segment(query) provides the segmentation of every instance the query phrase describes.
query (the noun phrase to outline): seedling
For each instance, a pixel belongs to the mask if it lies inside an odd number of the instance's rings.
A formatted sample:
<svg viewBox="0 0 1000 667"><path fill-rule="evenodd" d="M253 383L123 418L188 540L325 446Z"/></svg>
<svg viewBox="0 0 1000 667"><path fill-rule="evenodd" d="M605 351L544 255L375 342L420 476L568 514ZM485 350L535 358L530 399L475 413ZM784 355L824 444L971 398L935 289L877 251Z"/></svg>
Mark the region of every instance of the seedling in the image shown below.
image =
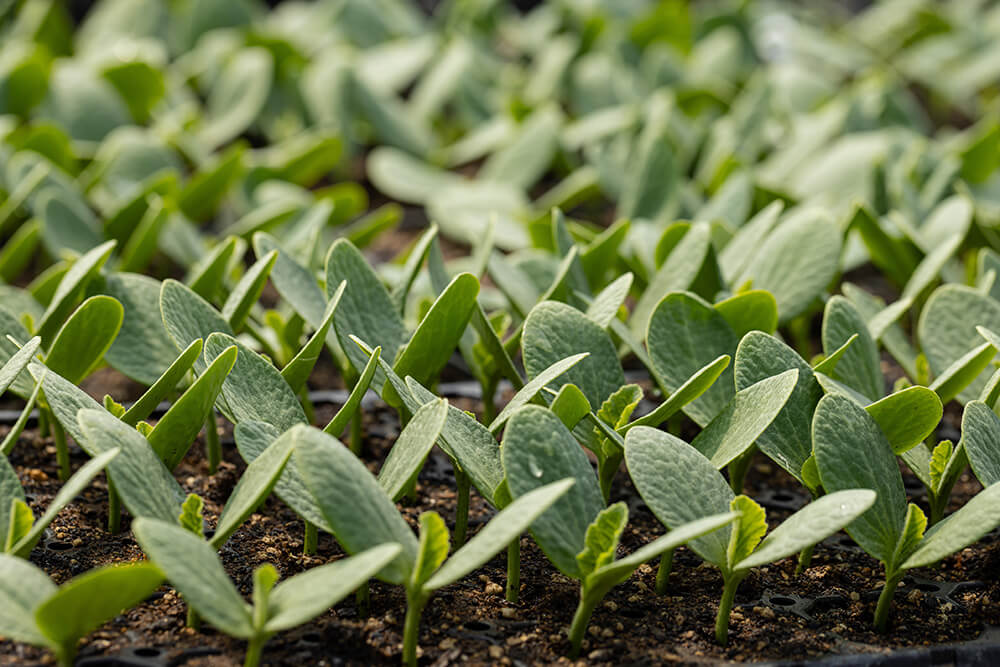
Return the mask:
<svg viewBox="0 0 1000 667"><path fill-rule="evenodd" d="M279 573L272 564L259 565L253 572L252 605L245 603L228 576L218 555L210 545L188 531L176 525L152 519L138 519L132 527L140 546L196 611L217 629L231 636L248 640L244 666L255 667L259 664L264 645L273 635L305 623L327 610L384 567L400 553L400 547L395 544L383 544L346 558L311 569L279 583Z"/></svg>
<svg viewBox="0 0 1000 667"><path fill-rule="evenodd" d="M147 598L162 583L163 575L153 563L116 564L89 571L58 587L49 578L44 571L24 560L5 554L0 554L0 589L6 601L0 616L0 634L10 639L48 648L62 667L71 667L74 663L78 641L105 622Z"/></svg>
<svg viewBox="0 0 1000 667"><path fill-rule="evenodd" d="M668 527L678 526L729 510L740 513L740 518L730 526L690 542L689 547L707 562L719 568L723 578L723 591L715 627L716 640L721 644L727 644L730 612L738 586L752 569L788 557L814 545L842 529L875 503L875 492L865 489L844 490L824 496L792 515L766 537L767 527L765 510L747 496L735 494L714 465L698 450L672 435L647 427L630 430L625 442L626 460L630 475L644 501L657 518ZM656 586L662 594L667 582L662 568Z"/></svg>
<svg viewBox="0 0 1000 667"><path fill-rule="evenodd" d="M377 574L385 582L404 586L408 598L404 632L403 663L412 667L415 663L421 613L435 591L460 579L485 563L520 534L574 483L569 480L553 483L510 504L500 512L478 533L448 559L449 535L443 520L436 512L426 512L420 516L420 536L418 540L397 510L385 487L391 479L409 478L409 474L399 474L386 479L376 479L359 460L334 438L314 428L299 426L290 431L295 450L294 462L331 526L338 541L348 553L357 553L382 542L397 542L402 548L400 554ZM399 469L418 470L423 456L414 456L408 461L401 461Z"/></svg>
<svg viewBox="0 0 1000 667"><path fill-rule="evenodd" d="M851 488L867 488L878 492L876 502L871 508L846 527L847 532L867 553L881 562L885 569L885 581L874 616L874 625L879 632L886 632L893 593L908 569L929 565L974 543L1000 523L1000 483L989 486L963 507L928 530L926 516L916 505L907 503L901 474L891 445L875 418L849 398L838 395L828 395L819 401L813 421L813 439L818 472L824 488L830 492Z"/></svg>
<svg viewBox="0 0 1000 667"><path fill-rule="evenodd" d="M626 580L640 565L691 540L726 526L740 515L725 508L711 516L704 514L692 523L674 525L675 529L620 560L616 559L619 540L627 524L628 510L624 501L606 507L600 487L586 456L569 431L554 413L538 406L525 406L511 416L505 432L502 451L506 481L516 504L558 479L571 479L575 481L572 489L534 522L531 533L551 562L564 574L580 582L580 600L569 631L570 658L577 657L593 611L610 589Z"/></svg>

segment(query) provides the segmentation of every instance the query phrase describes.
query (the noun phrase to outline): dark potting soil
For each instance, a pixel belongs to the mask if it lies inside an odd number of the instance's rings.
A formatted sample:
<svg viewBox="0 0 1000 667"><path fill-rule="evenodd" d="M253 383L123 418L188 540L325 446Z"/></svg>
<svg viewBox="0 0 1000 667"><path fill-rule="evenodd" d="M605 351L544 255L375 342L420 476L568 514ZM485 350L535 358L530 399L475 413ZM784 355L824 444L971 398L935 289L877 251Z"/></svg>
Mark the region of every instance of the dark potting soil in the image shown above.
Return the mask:
<svg viewBox="0 0 1000 667"><path fill-rule="evenodd" d="M642 566L628 581L613 590L594 614L580 665L806 660L844 653L882 654L891 650L973 640L991 625L1000 626L1000 547L995 535L931 568L914 571L897 592L889 634L877 635L870 626L883 570L842 533L817 547L811 568L796 577L794 558L755 571L741 584L732 616L729 647L714 643L714 617L721 590L721 576L685 548L678 550L667 596L654 594L655 563ZM523 539L520 601L513 605L504 601L505 555L500 555L471 576L439 592L425 609L420 638L423 664L567 664L565 632L577 602L578 585L557 572L527 536ZM115 655L134 664L240 665L245 646L205 625L198 631L185 627L185 605L169 585L163 585L149 600L104 625L80 644L81 665L108 664ZM372 582L370 617L360 618L351 598L302 627L274 637L265 648L265 665L398 664L400 657L405 599L400 588ZM30 559L59 583L97 566L144 557L129 533L127 517L118 536L106 532L106 484L102 475L54 521ZM320 535L318 555L302 555L302 521L273 496L235 534L219 553L233 581L244 594L249 594L253 568L269 561L286 577L344 555L331 535ZM227 430L224 462L216 475L209 477L198 442L175 472L181 486L204 497L207 527L211 527L244 468ZM37 516L59 490L52 442L29 430L10 456ZM794 479L760 456L748 475L746 492L764 505L774 526L808 500ZM455 505L454 477L445 456L435 451L420 477L416 502L399 505L413 526L420 512L434 509L452 523ZM625 554L664 533L621 471L614 495L630 505L630 522L620 549ZM391 411L380 406L366 413L363 457L374 472L398 434L398 421ZM52 664L51 656L40 649L8 641L0 644L0 665ZM955 488L952 506L957 508L980 489L977 481L966 473ZM91 383L87 388L96 395L129 389L106 372L107 383ZM473 492L473 532L492 512ZM922 502L920 484L907 472L907 488L915 502ZM326 423L337 405L317 405L317 423ZM479 409L474 401L462 398L452 401L464 409ZM86 460L78 449L73 456L74 468Z"/></svg>

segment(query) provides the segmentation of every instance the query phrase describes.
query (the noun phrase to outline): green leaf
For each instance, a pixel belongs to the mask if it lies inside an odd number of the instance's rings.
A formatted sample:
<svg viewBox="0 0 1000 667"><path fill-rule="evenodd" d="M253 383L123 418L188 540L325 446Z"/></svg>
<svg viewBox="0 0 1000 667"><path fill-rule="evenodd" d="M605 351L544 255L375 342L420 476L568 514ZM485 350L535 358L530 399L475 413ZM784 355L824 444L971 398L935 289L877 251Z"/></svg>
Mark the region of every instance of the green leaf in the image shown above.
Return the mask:
<svg viewBox="0 0 1000 667"><path fill-rule="evenodd" d="M230 293L223 306L222 315L228 322L231 328L235 331L241 330L251 309L259 298L268 279L271 270L277 260L278 250L272 250L257 261L248 269Z"/></svg>
<svg viewBox="0 0 1000 667"><path fill-rule="evenodd" d="M860 338L860 334L852 334L841 346L827 355L821 355L823 358L812 366L813 373L820 373L832 377L835 373L836 367L839 362Z"/></svg>
<svg viewBox="0 0 1000 667"><path fill-rule="evenodd" d="M282 377L280 373L270 362L229 335L221 333L213 333L206 339L204 356L206 360L214 360L232 346L237 346L238 352L235 363L222 386L222 395L230 412L227 416L235 423L248 419L270 423L282 432L296 424L307 422L305 414L294 393Z"/></svg>
<svg viewBox="0 0 1000 667"><path fill-rule="evenodd" d="M150 205L144 214L122 250L119 267L119 271L141 271L146 269L158 249L158 237L169 220L170 209L166 207L158 196L152 194Z"/></svg>
<svg viewBox="0 0 1000 667"><path fill-rule="evenodd" d="M296 465L286 464L274 487L274 491L282 501L289 505L300 517L329 533L333 531L300 474ZM239 453L247 463L251 463L257 458L275 441L283 434L275 428L267 423L252 421L242 421L234 429L234 436Z"/></svg>
<svg viewBox="0 0 1000 667"><path fill-rule="evenodd" d="M331 526L338 541L348 553L356 553L386 542L398 542L404 550L377 576L391 583L402 585L409 580L417 557L418 541L394 505L362 462L337 440L316 429L301 425L293 428L290 433L295 451L293 461Z"/></svg>
<svg viewBox="0 0 1000 667"><path fill-rule="evenodd" d="M887 571L898 569L918 547L924 536L927 526L927 519L922 510L914 504L910 503L907 507L904 526L890 560L886 564Z"/></svg>
<svg viewBox="0 0 1000 667"><path fill-rule="evenodd" d="M692 442L692 446L707 457L720 469L749 449L780 412L796 387L799 371L793 369L760 381L736 393L730 402L704 429Z"/></svg>
<svg viewBox="0 0 1000 667"><path fill-rule="evenodd" d="M402 269L402 277L397 283L391 294L401 314L405 314L407 296L438 234L438 227L432 224L409 250L405 265Z"/></svg>
<svg viewBox="0 0 1000 667"><path fill-rule="evenodd" d="M163 576L158 568L151 563L131 563L126 565L116 564L92 570L71 580L62 586L35 609L34 618L38 628L54 646L58 646L64 655L73 655L77 641L107 621L144 600L163 582Z"/></svg>
<svg viewBox="0 0 1000 667"><path fill-rule="evenodd" d="M98 365L118 334L122 324L124 312L121 304L111 297L103 296L94 296L83 302L66 321L56 335L45 358L45 365L71 382L78 384Z"/></svg>
<svg viewBox="0 0 1000 667"><path fill-rule="evenodd" d="M764 509L752 499L744 495L738 495L731 501L730 508L735 513L739 513L740 517L734 522L726 554L726 570L730 572L736 570L739 563L749 557L755 550L767 531L766 515Z"/></svg>
<svg viewBox="0 0 1000 667"><path fill-rule="evenodd" d="M471 539L448 559L423 585L423 590L429 592L451 584L487 563L494 555L520 536L532 523L564 495L575 484L571 478L548 484L524 494L508 505L490 521Z"/></svg>
<svg viewBox="0 0 1000 667"><path fill-rule="evenodd" d="M232 262L234 255L238 256L243 253L237 251L243 242L235 236L229 236L214 245L209 252L192 267L184 281L192 291L207 301L214 301L220 292Z"/></svg>
<svg viewBox="0 0 1000 667"><path fill-rule="evenodd" d="M193 341L199 339L206 341L212 333L219 332L232 336L233 332L228 323L212 305L184 284L172 279L162 282L159 301L163 324L168 334L173 340L177 349L184 349ZM199 373L203 371L208 360L207 349L205 361L197 360L194 366Z"/></svg>
<svg viewBox="0 0 1000 667"><path fill-rule="evenodd" d="M267 612L268 620L262 629L268 633L278 632L296 627L322 614L374 576L399 554L401 548L396 544L383 544L331 563L312 568L278 584L269 595Z"/></svg>
<svg viewBox="0 0 1000 667"><path fill-rule="evenodd" d="M831 376L858 391L873 401L878 400L885 394L885 380L881 368L878 347L875 341L871 336L864 318L855 306L844 297L836 295L827 300L822 327L822 340L824 353L829 356L855 335L859 336L838 361Z"/></svg>
<svg viewBox="0 0 1000 667"><path fill-rule="evenodd" d="M562 374L558 384L552 383L551 387L554 391L564 384L573 384L580 388L587 397L593 410L597 410L610 395L625 384L624 375L613 342L606 332L581 312L565 304L554 302L542 302L533 308L525 321L521 344L525 368L529 377L535 378L556 362L576 354L588 352L589 356Z"/></svg>
<svg viewBox="0 0 1000 667"><path fill-rule="evenodd" d="M875 419L891 446L894 453L898 455L917 445L934 432L940 422L943 412L942 404L936 393L925 387L912 386L864 407L866 411Z"/></svg>
<svg viewBox="0 0 1000 667"><path fill-rule="evenodd" d="M472 314L479 291L479 282L472 274L464 273L456 276L434 303L398 356L393 365L393 370L402 377L411 376L419 382L429 382L435 379L455 350Z"/></svg>
<svg viewBox="0 0 1000 667"><path fill-rule="evenodd" d="M669 434L653 428L643 426L630 430L625 439L625 459L629 473L642 499L659 521L669 528L678 528L687 523L715 515L728 514L734 494L727 482L711 462L687 443ZM690 548L707 561L721 568L725 566L731 530L727 525L719 530L691 540Z"/></svg>
<svg viewBox="0 0 1000 667"><path fill-rule="evenodd" d="M12 512L11 501L25 501L25 496L16 472L7 458L3 456L0 460L0 539L6 537L6 532L11 522ZM31 520L33 521L33 514Z"/></svg>
<svg viewBox="0 0 1000 667"><path fill-rule="evenodd" d="M23 557L23 555L14 553L15 547L20 541L30 533L35 522L34 514L23 499L12 498L8 508L9 518L6 523L7 527L6 537L3 548L3 552Z"/></svg>
<svg viewBox="0 0 1000 667"><path fill-rule="evenodd" d="M572 489L535 521L532 527L532 534L546 555L561 572L578 580L583 576L575 556L584 550L587 528L604 508L604 501L595 475L586 455L569 431L553 413L538 406L525 406L511 417L505 430L501 454L510 492L515 499L545 484L568 478L577 480Z"/></svg>
<svg viewBox="0 0 1000 667"><path fill-rule="evenodd" d="M738 339L742 339L750 331L761 331L768 334L773 334L777 327L778 321L778 315L777 304L773 295L765 290L749 290L735 295L714 304L713 308L723 316Z"/></svg>
<svg viewBox="0 0 1000 667"><path fill-rule="evenodd" d="M197 222L207 220L216 209L224 196L243 168L243 159L247 147L243 144L237 143L225 149L211 164L200 166L198 171L191 177L181 190L178 201L179 207L188 218Z"/></svg>
<svg viewBox="0 0 1000 667"><path fill-rule="evenodd" d="M260 47L243 48L232 56L218 75L218 81L212 88L207 104L205 120L197 135L198 142L207 148L213 148L226 143L237 137L250 127L264 108L271 89L274 66L273 58L268 50Z"/></svg>
<svg viewBox="0 0 1000 667"><path fill-rule="evenodd" d="M38 381L16 421L9 429L0 445L0 452L3 456L8 457L21 436L28 421L31 416L42 388L42 382Z"/></svg>
<svg viewBox="0 0 1000 667"><path fill-rule="evenodd" d="M35 337L28 341L4 363L0 370L0 396L8 389L22 371L26 369L28 365L38 351L42 340L38 337Z"/></svg>
<svg viewBox="0 0 1000 667"><path fill-rule="evenodd" d="M123 422L133 426L153 413L159 403L173 393L177 386L201 355L203 342L200 338L188 345L168 368L136 402L132 404L121 418Z"/></svg>
<svg viewBox="0 0 1000 667"><path fill-rule="evenodd" d="M381 361L381 347L376 347L372 352L359 378L355 383L346 401L323 430L324 432L337 437L344 431L350 420L356 416L359 407L372 382Z"/></svg>
<svg viewBox="0 0 1000 667"><path fill-rule="evenodd" d="M943 403L947 403L954 398L964 396L972 386L979 384L986 375L984 371L989 367L990 363L997 353L997 348L991 343L984 343L962 356L940 373L930 385L931 389L937 393Z"/></svg>
<svg viewBox="0 0 1000 667"><path fill-rule="evenodd" d="M182 505L178 521L181 527L199 537L204 538L204 518L203 511L204 503L200 496L190 492Z"/></svg>
<svg viewBox="0 0 1000 667"><path fill-rule="evenodd" d="M506 183L525 189L533 186L550 167L554 156L558 148L558 134L563 122L563 115L555 103L540 107L524 120L514 141L492 153L483 164L477 176L479 178Z"/></svg>
<svg viewBox="0 0 1000 667"><path fill-rule="evenodd" d="M76 260L60 281L47 307L38 323L37 332L45 344L50 343L88 284L98 273L117 244L113 241L109 241L88 251Z"/></svg>
<svg viewBox="0 0 1000 667"><path fill-rule="evenodd" d="M216 357L205 370L185 392L174 402L148 435L147 440L169 470L173 470L183 459L209 415L227 377L237 360L237 347L230 347Z"/></svg>
<svg viewBox="0 0 1000 667"><path fill-rule="evenodd" d="M929 474L930 488L935 491L942 489L942 482L945 478L949 462L950 462L955 449L951 440L941 440L934 448L931 454L929 465Z"/></svg>
<svg viewBox="0 0 1000 667"><path fill-rule="evenodd" d="M901 565L903 569L928 566L975 543L1000 524L1000 484L991 484L971 499L960 509L931 528L917 547Z"/></svg>
<svg viewBox="0 0 1000 667"><path fill-rule="evenodd" d="M785 323L804 313L823 292L838 273L842 236L837 224L818 212L788 217L766 238L741 276L732 284L742 284L751 280L755 288L772 292L777 303L780 323Z"/></svg>
<svg viewBox="0 0 1000 667"><path fill-rule="evenodd" d="M378 481L381 487L393 501L399 500L421 469L427 456L439 437L448 415L448 402L444 398L426 404L417 411L396 439L379 472Z"/></svg>
<svg viewBox="0 0 1000 667"><path fill-rule="evenodd" d="M650 413L618 428L618 432L622 435L635 426L659 426L679 411L683 407L702 394L718 379L729 365L732 358L728 355L722 355L699 370Z"/></svg>
<svg viewBox="0 0 1000 667"><path fill-rule="evenodd" d="M231 582L214 549L204 540L175 524L141 518L133 522L132 529L136 540L148 556L165 575L172 585L183 595L186 602L211 624L231 636L247 639L255 634L250 609Z"/></svg>
<svg viewBox="0 0 1000 667"><path fill-rule="evenodd" d="M691 289L711 250L710 227L705 223L695 223L677 244L655 274L651 278L645 290L635 306L630 321L630 328L636 337L649 332L653 324L654 311L662 307L663 299L673 292ZM711 354L712 359L720 353Z"/></svg>
<svg viewBox="0 0 1000 667"><path fill-rule="evenodd" d="M148 517L176 523L185 495L176 481L146 440L140 433L103 410L83 409L76 415L79 427L84 437L79 443L92 455L119 447L123 452L113 459L108 468L122 502L132 515L138 517Z"/></svg>
<svg viewBox="0 0 1000 667"><path fill-rule="evenodd" d="M922 310L917 329L917 337L934 375L940 378L946 370L975 348L981 348L983 340L976 327L981 326L994 331L1000 331L1000 303L970 287L954 284L949 284L941 287L933 292ZM988 379L988 374L981 373L957 395L960 401L966 402L976 399Z"/></svg>
<svg viewBox="0 0 1000 667"><path fill-rule="evenodd" d="M750 332L740 343L736 353L734 376L737 389L744 390L766 378L776 376L790 369L798 370L798 380L784 406L768 427L757 438L757 445L764 453L797 479L802 480L801 473L803 465L812 454L812 442L811 425L815 407L824 393L809 365L792 349L775 337L759 332Z"/></svg>
<svg viewBox="0 0 1000 667"><path fill-rule="evenodd" d="M395 360L400 347L408 340L409 335L388 291L357 248L348 241L339 238L331 247L326 259L326 282L328 295L345 279L348 284L334 318L334 326L341 345L355 369L362 369L368 360L368 355L362 354L349 338L353 335L367 342L381 347L383 357L391 362ZM384 381L376 377L375 386L381 388Z"/></svg>
<svg viewBox="0 0 1000 667"><path fill-rule="evenodd" d="M960 446L964 447L974 474L984 486L990 486L1000 481L1000 418L987 405L980 401L972 401L966 404L962 420Z"/></svg>
<svg viewBox="0 0 1000 667"><path fill-rule="evenodd" d="M89 454L94 455L104 450L93 450L89 447L76 419L78 411L82 409L95 409L103 411L103 407L85 392L73 384L68 382L56 373L50 373L41 363L31 362L28 367L31 374L41 384L45 399L53 414L66 431Z"/></svg>
<svg viewBox="0 0 1000 667"><path fill-rule="evenodd" d="M4 554L0 554L0 591L6 603L0 606L0 632L6 639L45 646L50 642L35 623L34 612L44 601L55 593L57 589L45 572L25 560Z"/></svg>
<svg viewBox="0 0 1000 667"><path fill-rule="evenodd" d="M793 555L824 540L843 528L872 506L876 498L875 492L866 489L836 491L814 501L788 518L765 538L749 556L735 563L734 570L745 570L765 565Z"/></svg>
<svg viewBox="0 0 1000 667"><path fill-rule="evenodd" d="M612 282L593 298L587 308L586 315L600 327L607 328L618 315L632 286L633 278L633 273L626 273Z"/></svg>
<svg viewBox="0 0 1000 667"><path fill-rule="evenodd" d="M270 495L292 454L292 439L283 435L273 442L247 466L229 497L218 519L215 533L209 542L217 549L222 547L229 538L264 501Z"/></svg>
<svg viewBox="0 0 1000 667"><path fill-rule="evenodd" d="M120 452L120 448L112 448L96 456L85 464L68 480L63 485L42 516L35 521L30 527L30 531L20 537L17 541L10 545L9 552L23 558L28 558L32 550L40 539L45 531L61 510L71 503L110 462L117 457Z"/></svg>
<svg viewBox="0 0 1000 667"><path fill-rule="evenodd" d="M430 511L420 514L420 537L416 561L407 587L419 590L422 586L444 562L448 555L450 548L450 536L443 519L436 512Z"/></svg>
<svg viewBox="0 0 1000 667"><path fill-rule="evenodd" d="M828 492L859 488L875 490L878 495L874 505L846 528L847 532L865 551L878 560L888 563L904 529L906 498L899 467L890 445L874 418L849 398L831 394L822 398L817 406L813 422L813 440L816 459L823 486Z"/></svg>
<svg viewBox="0 0 1000 667"><path fill-rule="evenodd" d="M621 387L605 400L597 414L602 421L609 426L616 429L624 426L644 396L641 386L634 384L629 384Z"/></svg>
<svg viewBox="0 0 1000 667"><path fill-rule="evenodd" d="M537 375L512 397L489 426L490 432L495 434L499 432L508 419L517 409L531 402L542 389L554 381L589 355L589 353L585 352L573 355L555 362Z"/></svg>
<svg viewBox="0 0 1000 667"><path fill-rule="evenodd" d="M624 502L617 502L600 512L587 529L585 539L584 548L576 557L579 570L584 580L597 570L614 561L616 556L620 538L628 522L628 508Z"/></svg>
<svg viewBox="0 0 1000 667"><path fill-rule="evenodd" d="M326 340L342 292L337 292L327 305L321 322L307 342L285 366L281 371L281 375L293 391L297 392L304 387L319 358ZM347 288L345 283L342 288Z"/></svg>
<svg viewBox="0 0 1000 667"><path fill-rule="evenodd" d="M124 319L118 336L105 355L106 361L115 369L147 386L155 383L176 360L178 349L186 349L198 336L180 345L176 344L166 331L161 313L158 307L161 287L160 282L150 277L127 273L115 273L105 277L101 291L119 301L124 309ZM176 381L169 387L170 391L177 385Z"/></svg>
<svg viewBox="0 0 1000 667"><path fill-rule="evenodd" d="M568 429L572 429L585 417L591 412L591 405L583 393L575 384L564 384L552 399L550 409Z"/></svg>
<svg viewBox="0 0 1000 667"><path fill-rule="evenodd" d="M662 378L668 390L676 393L690 378L707 364L723 355L734 356L739 340L724 316L696 295L684 292L675 292L665 296L652 313L646 338L650 357L657 376ZM732 368L725 368L717 381L697 398L686 405L684 411L701 426L705 426L726 407L735 394Z"/></svg>

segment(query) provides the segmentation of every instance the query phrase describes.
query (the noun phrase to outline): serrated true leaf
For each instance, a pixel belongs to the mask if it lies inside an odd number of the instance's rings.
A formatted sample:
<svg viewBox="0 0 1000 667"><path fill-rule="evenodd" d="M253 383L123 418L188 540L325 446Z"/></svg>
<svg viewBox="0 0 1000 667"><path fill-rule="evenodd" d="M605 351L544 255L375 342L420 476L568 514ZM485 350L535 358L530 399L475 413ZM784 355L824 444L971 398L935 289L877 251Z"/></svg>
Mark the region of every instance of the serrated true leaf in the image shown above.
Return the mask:
<svg viewBox="0 0 1000 667"><path fill-rule="evenodd" d="M583 579L585 579L598 569L614 561L616 556L619 541L628 521L628 508L624 502L618 502L601 511L587 528L583 550L575 556Z"/></svg>
<svg viewBox="0 0 1000 667"><path fill-rule="evenodd" d="M203 511L204 503L201 497L194 493L190 493L182 504L178 522L182 528L200 537L204 538L204 527L203 523L204 519Z"/></svg>
<svg viewBox="0 0 1000 667"><path fill-rule="evenodd" d="M420 535L417 556L409 584L410 587L420 588L445 561L450 549L450 536L443 519L435 512L429 511L420 514Z"/></svg>
<svg viewBox="0 0 1000 667"><path fill-rule="evenodd" d="M1000 484L991 484L971 499L961 508L945 519L928 530L921 542L901 565L905 569L928 566L975 543L1000 523Z"/></svg>
<svg viewBox="0 0 1000 667"><path fill-rule="evenodd" d="M750 556L755 550L767 531L766 515L764 509L752 499L744 495L738 495L730 503L730 509L735 513L740 513L740 517L734 522L726 554L726 569L731 571L736 569L739 563Z"/></svg>
<svg viewBox="0 0 1000 667"><path fill-rule="evenodd" d="M886 565L887 569L895 570L917 549L924 536L927 526L927 517L919 507L911 503L907 507L903 530L900 535L890 560Z"/></svg>

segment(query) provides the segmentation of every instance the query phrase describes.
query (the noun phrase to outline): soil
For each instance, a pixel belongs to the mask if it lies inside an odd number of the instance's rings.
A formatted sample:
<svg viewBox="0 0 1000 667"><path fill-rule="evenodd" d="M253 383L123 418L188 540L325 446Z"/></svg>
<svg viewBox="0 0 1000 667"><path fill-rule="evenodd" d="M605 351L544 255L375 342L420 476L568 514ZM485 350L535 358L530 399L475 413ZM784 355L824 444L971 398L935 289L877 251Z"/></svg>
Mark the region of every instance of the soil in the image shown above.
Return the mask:
<svg viewBox="0 0 1000 667"><path fill-rule="evenodd" d="M810 569L796 577L794 558L755 571L741 584L732 616L729 647L714 642L713 624L721 586L720 574L684 548L677 551L667 597L654 594L655 564L642 566L628 581L613 590L594 614L580 663L593 665L813 659L830 654L885 651L976 639L987 626L1000 625L1000 536L992 535L931 569L916 570L897 591L890 632L882 637L870 629L882 569L841 534L818 546ZM519 604L504 600L505 556L501 555L464 580L439 592L425 609L421 631L422 664L568 664L565 633L578 599L578 584L557 573L527 535L522 540L522 586ZM199 632L185 627L185 604L167 584L145 602L104 625L80 644L81 664L239 665L246 646L204 625ZM302 627L274 637L265 648L265 665L399 664L405 599L400 588L372 582L370 617L360 618L351 598ZM54 521L30 559L59 583L102 564L144 557L129 533L127 517L120 535L106 533L106 483L102 475ZM302 522L274 496L239 529L219 554L238 589L248 595L255 566L272 562L285 577L344 555L331 535L320 535L318 555L302 555ZM175 472L181 486L204 497L207 527L211 527L244 467L228 431L223 434L225 460L217 474L209 477L198 442ZM10 457L37 516L59 490L53 444L35 430L26 432ZM746 491L768 509L768 519L775 525L808 500L793 479L761 456L750 469ZM455 509L454 476L444 455L435 451L419 478L416 503L399 506L414 526L420 511L435 509L451 523ZM630 523L620 548L626 554L664 532L621 472L613 494L630 505ZM399 432L396 415L379 403L366 412L363 457L375 471ZM44 650L12 642L0 643L0 665L52 664ZM135 389L108 370L86 387L98 397L108 390L132 394ZM978 482L966 473L954 489L953 509L979 491ZM493 511L473 493L471 530L476 530ZM922 503L920 484L906 472L907 486L914 501ZM316 405L319 424L333 415L336 404ZM452 400L465 410L482 408L470 398ZM73 451L74 469L87 460L83 451ZM111 662L113 656L130 657L131 663Z"/></svg>

